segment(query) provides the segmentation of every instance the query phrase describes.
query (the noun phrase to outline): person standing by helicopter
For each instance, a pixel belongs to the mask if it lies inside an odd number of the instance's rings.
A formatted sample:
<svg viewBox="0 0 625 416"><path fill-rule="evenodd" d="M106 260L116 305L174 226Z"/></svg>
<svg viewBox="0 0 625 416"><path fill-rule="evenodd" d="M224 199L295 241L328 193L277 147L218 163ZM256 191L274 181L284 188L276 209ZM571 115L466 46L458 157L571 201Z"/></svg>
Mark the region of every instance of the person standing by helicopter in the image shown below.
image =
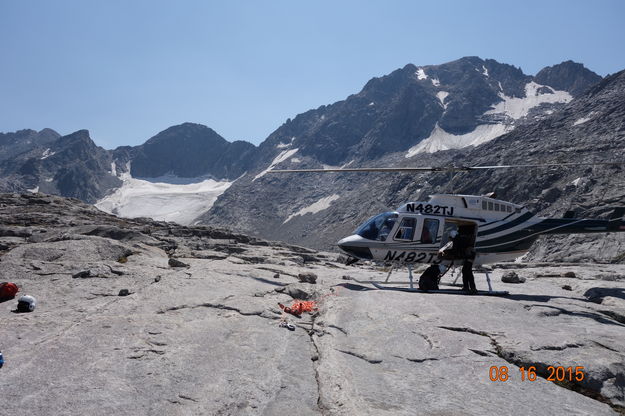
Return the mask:
<svg viewBox="0 0 625 416"><path fill-rule="evenodd" d="M461 226L458 230L453 229L449 233L449 243L444 246L440 251L442 257L452 259L463 259L463 264L462 271L463 285L462 290L473 293L477 292L472 269L476 253L474 248L473 239L471 234L472 230Z"/></svg>
<svg viewBox="0 0 625 416"><path fill-rule="evenodd" d="M473 272L473 264L476 254L473 242L472 231L469 227L460 226L458 232L452 232L456 234L452 239L453 243L454 251L457 257L463 259L462 275L463 281L463 285L462 290L477 293Z"/></svg>

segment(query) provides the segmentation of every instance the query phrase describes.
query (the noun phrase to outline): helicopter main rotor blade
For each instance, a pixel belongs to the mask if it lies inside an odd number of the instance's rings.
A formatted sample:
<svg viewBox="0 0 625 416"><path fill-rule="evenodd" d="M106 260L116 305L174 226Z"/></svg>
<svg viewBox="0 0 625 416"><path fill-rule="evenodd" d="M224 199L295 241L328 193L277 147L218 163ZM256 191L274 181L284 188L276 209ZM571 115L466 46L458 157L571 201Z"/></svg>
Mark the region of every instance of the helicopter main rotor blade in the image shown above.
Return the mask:
<svg viewBox="0 0 625 416"><path fill-rule="evenodd" d="M294 169L270 170L266 173L316 173L349 172L439 172L467 171L476 170L499 169L542 167L586 166L601 165L625 165L625 162L622 161L618 162L606 162L556 163L534 164L504 165L480 166L460 166L438 167L415 167L393 168L359 168L315 169Z"/></svg>

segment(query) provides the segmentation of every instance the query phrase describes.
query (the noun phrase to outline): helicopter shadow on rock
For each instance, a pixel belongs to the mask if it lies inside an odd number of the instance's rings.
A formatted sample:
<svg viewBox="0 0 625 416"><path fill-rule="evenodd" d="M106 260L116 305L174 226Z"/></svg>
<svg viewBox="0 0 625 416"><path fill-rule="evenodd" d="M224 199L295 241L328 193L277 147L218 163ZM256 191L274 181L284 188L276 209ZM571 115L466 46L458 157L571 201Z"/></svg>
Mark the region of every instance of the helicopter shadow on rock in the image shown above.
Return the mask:
<svg viewBox="0 0 625 416"><path fill-rule="evenodd" d="M578 301L587 302L589 299L584 298L554 295L545 295L523 294L511 294L507 296L501 298L507 300L521 301L536 302L541 302L545 303L550 301L554 299L562 299Z"/></svg>

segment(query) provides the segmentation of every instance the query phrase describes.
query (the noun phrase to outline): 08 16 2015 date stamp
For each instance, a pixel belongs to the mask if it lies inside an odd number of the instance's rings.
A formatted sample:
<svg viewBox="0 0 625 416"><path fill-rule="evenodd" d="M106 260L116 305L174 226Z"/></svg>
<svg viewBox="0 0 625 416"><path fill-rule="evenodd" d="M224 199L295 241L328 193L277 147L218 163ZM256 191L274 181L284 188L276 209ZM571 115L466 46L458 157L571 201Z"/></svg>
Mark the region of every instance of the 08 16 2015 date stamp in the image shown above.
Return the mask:
<svg viewBox="0 0 625 416"><path fill-rule="evenodd" d="M548 366L546 370L546 374L542 373L540 375L548 381L557 382L580 382L585 379L584 366L567 366ZM494 382L504 382L509 380L512 376L507 366L491 366L489 369L489 379ZM523 367L523 366L518 368L521 381L536 381L538 376L536 366Z"/></svg>

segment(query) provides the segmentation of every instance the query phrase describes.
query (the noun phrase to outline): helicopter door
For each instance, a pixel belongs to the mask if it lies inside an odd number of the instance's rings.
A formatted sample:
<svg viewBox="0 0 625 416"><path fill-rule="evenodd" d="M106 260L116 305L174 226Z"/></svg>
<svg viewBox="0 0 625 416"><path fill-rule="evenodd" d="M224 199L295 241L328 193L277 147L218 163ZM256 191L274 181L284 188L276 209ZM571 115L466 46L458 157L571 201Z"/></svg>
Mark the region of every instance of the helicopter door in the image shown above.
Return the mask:
<svg viewBox="0 0 625 416"><path fill-rule="evenodd" d="M458 220L450 220L446 219L444 224L444 228L440 246L442 248L448 243L450 239L449 235L452 231L456 231L460 235L465 236L468 240L470 246L474 247L476 239L477 233L477 226L474 222ZM455 253L453 254L448 254L448 256L453 256L449 259L458 258L464 258L464 256L459 256Z"/></svg>

